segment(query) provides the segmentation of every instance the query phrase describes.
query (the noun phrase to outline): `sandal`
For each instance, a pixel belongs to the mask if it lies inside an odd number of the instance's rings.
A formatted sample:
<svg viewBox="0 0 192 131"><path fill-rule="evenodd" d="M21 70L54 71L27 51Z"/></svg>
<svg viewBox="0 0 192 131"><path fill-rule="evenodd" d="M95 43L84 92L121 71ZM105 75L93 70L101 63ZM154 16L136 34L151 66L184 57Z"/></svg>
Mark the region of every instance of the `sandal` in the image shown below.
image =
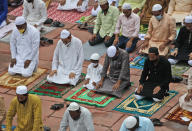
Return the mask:
<svg viewBox="0 0 192 131"><path fill-rule="evenodd" d="M163 126L163 122L162 122L158 119L156 118L151 119L152 123L153 121L154 126Z"/></svg>
<svg viewBox="0 0 192 131"><path fill-rule="evenodd" d="M58 110L64 107L64 104L55 104L51 106L50 109L54 110Z"/></svg>
<svg viewBox="0 0 192 131"><path fill-rule="evenodd" d="M51 24L53 21L54 20L49 18L43 23L46 24Z"/></svg>
<svg viewBox="0 0 192 131"><path fill-rule="evenodd" d="M51 26L54 27L62 27L66 26L58 21L56 21L52 23Z"/></svg>
<svg viewBox="0 0 192 131"><path fill-rule="evenodd" d="M45 37L41 37L40 40L40 44L41 46L45 46L48 45L53 44L53 40L49 39Z"/></svg>

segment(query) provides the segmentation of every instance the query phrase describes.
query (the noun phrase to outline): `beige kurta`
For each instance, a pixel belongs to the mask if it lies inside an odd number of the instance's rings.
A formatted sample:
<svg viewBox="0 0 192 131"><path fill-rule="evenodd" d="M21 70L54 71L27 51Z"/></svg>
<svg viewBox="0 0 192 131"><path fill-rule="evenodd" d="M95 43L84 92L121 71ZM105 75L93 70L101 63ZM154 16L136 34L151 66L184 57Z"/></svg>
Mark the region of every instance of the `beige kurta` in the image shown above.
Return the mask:
<svg viewBox="0 0 192 131"><path fill-rule="evenodd" d="M170 0L168 11L168 14L175 18L177 23L179 22L183 22L183 20L185 17L186 16L192 14L192 0Z"/></svg>
<svg viewBox="0 0 192 131"><path fill-rule="evenodd" d="M143 53L148 54L148 49L151 47L155 47L159 48L160 45L163 44L169 40L173 41L175 39L176 35L176 26L175 19L171 17L165 13L163 16L162 20L158 21L153 15L152 18L150 20L147 35L146 33L145 39L149 38L149 46L143 50L140 50L140 53ZM168 45L164 50L165 51L159 51L159 54L164 56L168 54L169 49Z"/></svg>
<svg viewBox="0 0 192 131"><path fill-rule="evenodd" d="M191 100L188 102L185 101L185 98L188 94L188 92L184 94L184 95L179 98L179 103L181 108L188 111L192 112L192 100ZM191 89L192 89L192 74L190 73L188 77L188 85L187 86L188 90Z"/></svg>

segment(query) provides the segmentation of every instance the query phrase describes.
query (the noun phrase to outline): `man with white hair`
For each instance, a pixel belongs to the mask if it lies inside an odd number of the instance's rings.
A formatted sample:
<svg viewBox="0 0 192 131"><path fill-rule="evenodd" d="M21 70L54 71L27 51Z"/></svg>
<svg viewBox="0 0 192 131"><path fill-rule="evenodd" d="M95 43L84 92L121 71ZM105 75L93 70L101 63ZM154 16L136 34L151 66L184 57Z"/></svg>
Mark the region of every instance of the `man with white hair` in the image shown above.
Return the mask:
<svg viewBox="0 0 192 131"><path fill-rule="evenodd" d="M174 40L176 36L176 24L175 19L163 12L162 6L159 4L155 4L152 9L153 16L152 17L150 20L149 24L148 31L145 37L145 40L140 51L140 53L148 54L148 51L150 47L157 47L160 55L165 56L168 54L170 42L171 44Z"/></svg>
<svg viewBox="0 0 192 131"><path fill-rule="evenodd" d="M171 64L175 64L179 62L180 61L187 61L190 66L192 66L192 16L186 16L184 20L184 25L186 26L181 27L181 28L179 32L178 36L175 43L175 48L173 52L171 54L170 58L168 60Z"/></svg>
<svg viewBox="0 0 192 131"><path fill-rule="evenodd" d="M119 12L117 8L113 6L109 6L109 4L107 0L99 0L99 2L101 9L98 13L97 15L96 22L94 28L93 34L90 40L89 39L89 44L92 46L99 44L102 42L104 42L105 46L108 47L112 45L115 38L114 34L115 30L116 23L119 15Z"/></svg>
<svg viewBox="0 0 192 131"><path fill-rule="evenodd" d="M52 64L52 70L48 76L47 75L47 79L50 83L51 82L59 84L65 84L76 85L81 75L82 67L84 59L82 43L81 40L75 37L68 31L64 29L61 33L60 36L61 39L59 40L55 49Z"/></svg>
<svg viewBox="0 0 192 131"><path fill-rule="evenodd" d="M38 65L39 49L40 37L40 33L35 27L28 24L26 22L24 18L25 17L20 16L15 19L16 28L14 28L12 33L10 42L11 58L11 64L9 65L8 72L11 75L20 74L24 77L28 77L32 76L33 72L36 71Z"/></svg>
<svg viewBox="0 0 192 131"><path fill-rule="evenodd" d="M107 50L107 55L106 55L104 64L103 69L101 75L101 79L96 88L97 90L95 91L111 95L113 95L120 98L122 96L124 89L129 87L130 85L130 75L129 60L129 56L127 52L114 46L110 46ZM108 70L109 68L109 74L107 74Z"/></svg>
<svg viewBox="0 0 192 131"><path fill-rule="evenodd" d="M117 22L116 27L115 36L114 45L116 45L121 48L126 49L126 50L128 53L132 52L136 48L136 44L138 41L139 40L138 35L140 28L140 20L139 16L135 14L132 12L132 8L130 4L126 3L122 5L123 12L124 13L120 15ZM120 29L122 34L120 37Z"/></svg>
<svg viewBox="0 0 192 131"><path fill-rule="evenodd" d="M155 131L154 126L152 122L149 118L145 117L137 116L130 116L126 118L122 124L120 130L118 131L136 131L134 130L141 131Z"/></svg>
<svg viewBox="0 0 192 131"><path fill-rule="evenodd" d="M38 30L41 30L43 23L46 21L47 17L47 9L45 4L43 0L24 0L23 7L23 16L26 20L28 24L34 25Z"/></svg>
<svg viewBox="0 0 192 131"><path fill-rule="evenodd" d="M25 86L18 86L16 89L16 97L12 99L9 109L7 113L6 120L6 131L12 131L12 122L15 115L17 114L17 125L16 130L19 131L43 131L42 114L41 100L40 99L38 96L30 94L28 94L27 87Z"/></svg>
<svg viewBox="0 0 192 131"><path fill-rule="evenodd" d="M94 127L93 123L92 116L91 112L86 108L81 106L75 102L72 102L67 108L62 119L60 124L60 128L59 131L66 131L69 126L70 130L71 131L94 131Z"/></svg>
<svg viewBox="0 0 192 131"><path fill-rule="evenodd" d="M91 62L91 65L90 63L87 69L87 72L86 76L85 80L86 79L84 84L86 84L83 86L89 89L94 89L98 83L101 79L101 75L100 75L102 71L103 66L99 64L99 61L100 57L98 53L93 53L90 58Z"/></svg>

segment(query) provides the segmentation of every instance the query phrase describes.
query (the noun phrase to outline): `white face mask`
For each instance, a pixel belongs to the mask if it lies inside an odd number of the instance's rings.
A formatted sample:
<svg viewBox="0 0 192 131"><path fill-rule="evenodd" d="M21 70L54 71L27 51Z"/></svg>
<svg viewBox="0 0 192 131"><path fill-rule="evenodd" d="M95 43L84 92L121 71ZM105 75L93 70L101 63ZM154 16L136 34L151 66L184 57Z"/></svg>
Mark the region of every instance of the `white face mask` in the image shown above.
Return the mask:
<svg viewBox="0 0 192 131"><path fill-rule="evenodd" d="M92 63L94 67L98 65L98 63Z"/></svg>

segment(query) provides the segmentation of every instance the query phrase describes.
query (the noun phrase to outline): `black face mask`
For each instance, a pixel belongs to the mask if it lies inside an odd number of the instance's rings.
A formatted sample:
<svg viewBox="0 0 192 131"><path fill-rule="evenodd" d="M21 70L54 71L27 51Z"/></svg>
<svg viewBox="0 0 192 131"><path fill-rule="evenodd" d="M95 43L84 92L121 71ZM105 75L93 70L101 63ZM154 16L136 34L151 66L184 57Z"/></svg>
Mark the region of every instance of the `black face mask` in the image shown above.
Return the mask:
<svg viewBox="0 0 192 131"><path fill-rule="evenodd" d="M113 61L118 59L118 55L117 55L113 57L112 58Z"/></svg>

